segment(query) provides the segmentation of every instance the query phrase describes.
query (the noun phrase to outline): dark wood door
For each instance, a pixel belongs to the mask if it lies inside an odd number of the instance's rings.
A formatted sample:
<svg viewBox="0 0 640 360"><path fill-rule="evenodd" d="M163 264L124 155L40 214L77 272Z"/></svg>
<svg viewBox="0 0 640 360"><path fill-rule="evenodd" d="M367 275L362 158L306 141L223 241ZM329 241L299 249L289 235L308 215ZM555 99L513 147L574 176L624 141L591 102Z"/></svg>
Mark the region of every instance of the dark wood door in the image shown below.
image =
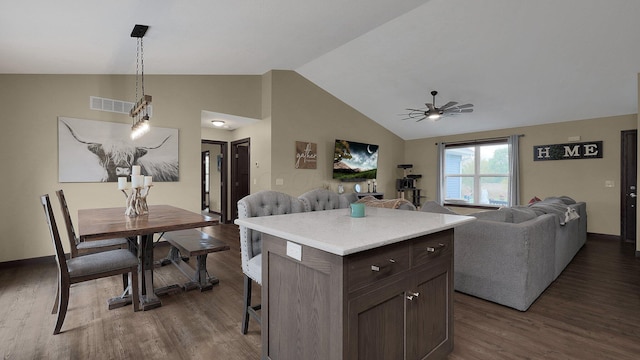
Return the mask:
<svg viewBox="0 0 640 360"><path fill-rule="evenodd" d="M245 139L239 140L231 143L232 153L232 174L231 178L232 190L231 208L232 220L237 218L237 201L250 193L250 139Z"/></svg>
<svg viewBox="0 0 640 360"><path fill-rule="evenodd" d="M348 306L349 310L349 327L348 334L349 339L348 359L354 359L365 360L404 359L405 333L405 313L404 315L406 281L401 281L360 296L350 301Z"/></svg>
<svg viewBox="0 0 640 360"><path fill-rule="evenodd" d="M621 239L623 242L636 243L636 232L637 198L638 194L637 187L637 130L621 131Z"/></svg>
<svg viewBox="0 0 640 360"><path fill-rule="evenodd" d="M451 285L451 261L447 259L442 259L433 262L421 270L414 279L421 279L411 286L406 294L406 316L407 326L406 341L406 359L432 359L444 358L453 348L453 342L450 338L452 322L452 318L450 309L453 304L449 289Z"/></svg>

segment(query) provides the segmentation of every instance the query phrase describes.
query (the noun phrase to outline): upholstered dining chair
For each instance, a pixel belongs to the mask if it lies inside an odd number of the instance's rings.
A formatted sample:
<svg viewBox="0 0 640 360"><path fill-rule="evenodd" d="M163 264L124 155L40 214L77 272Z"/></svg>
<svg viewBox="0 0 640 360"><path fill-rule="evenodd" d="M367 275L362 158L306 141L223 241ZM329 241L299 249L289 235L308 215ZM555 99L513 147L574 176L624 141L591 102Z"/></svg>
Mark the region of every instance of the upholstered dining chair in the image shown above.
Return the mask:
<svg viewBox="0 0 640 360"><path fill-rule="evenodd" d="M261 309L261 305L251 305L251 295L252 280L261 285L262 283L262 257L261 253L262 247L262 233L249 229L243 226L239 226L242 269L244 276L244 297L243 306L242 333L246 334L248 330L249 316L253 317L258 323L261 323L261 318L257 311ZM297 198L284 193L268 190L264 190L244 197L237 202L238 214L238 219L303 212L304 208L301 200Z"/></svg>
<svg viewBox="0 0 640 360"><path fill-rule="evenodd" d="M93 253L101 251L110 250L121 248L128 249L129 241L125 238L118 238L90 241L81 241L76 235L63 190L56 191L56 193L60 203L61 209L65 222L69 244L70 244L71 258L74 258L84 254Z"/></svg>
<svg viewBox="0 0 640 360"><path fill-rule="evenodd" d="M58 267L58 288L54 307L57 307L57 319L53 334L59 334L65 318L68 307L70 285L105 277L123 274L131 274L132 297L134 312L139 310L138 275L138 258L128 250L120 249L106 251L90 254L67 260L65 256L50 200L48 195L42 195L41 199L55 251L55 256Z"/></svg>
<svg viewBox="0 0 640 360"><path fill-rule="evenodd" d="M329 210L343 208L348 208L351 202L355 202L357 198L356 196L352 201L344 194L341 195L333 191L321 188L306 192L298 197L303 202L304 210L308 212L311 211L316 211Z"/></svg>

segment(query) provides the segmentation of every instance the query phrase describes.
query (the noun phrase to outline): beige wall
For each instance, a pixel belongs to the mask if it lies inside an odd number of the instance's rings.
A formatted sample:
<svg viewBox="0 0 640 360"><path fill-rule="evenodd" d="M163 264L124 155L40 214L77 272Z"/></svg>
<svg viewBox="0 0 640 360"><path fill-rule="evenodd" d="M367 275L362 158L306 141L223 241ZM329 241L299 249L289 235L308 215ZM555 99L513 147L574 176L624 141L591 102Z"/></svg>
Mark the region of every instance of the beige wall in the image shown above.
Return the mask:
<svg viewBox="0 0 640 360"><path fill-rule="evenodd" d="M526 203L534 196L541 198L560 195L566 195L587 203L589 232L616 235L620 235L620 148L621 130L637 129L637 114L568 122L452 136L407 141L405 145L406 161L414 164L414 172L426 175L421 181L429 200L434 200L436 188L436 143L497 137L515 134L524 134L520 141L521 181L521 201ZM582 141L603 140L603 159L594 159L545 161L533 161L533 145L568 143L569 136L580 136ZM605 180L614 180L615 188L605 188Z"/></svg>
<svg viewBox="0 0 640 360"><path fill-rule="evenodd" d="M378 191L386 193L386 197L395 197L395 178L400 174L396 171L398 164L402 163L404 155L403 140L331 95L295 72L287 71L272 71L271 111L272 121L272 140L271 149L272 163L271 188L297 196L307 191L321 187L328 187L335 191L339 182L332 180L334 144L336 138L379 145L378 180ZM295 169L295 141L312 142L317 144L318 154L317 169ZM345 183L345 192L353 192L353 183ZM283 179L284 185L276 185L276 179ZM363 190L367 188L364 182Z"/></svg>
<svg viewBox="0 0 640 360"><path fill-rule="evenodd" d="M430 198L435 192L435 142L499 136L515 133L523 134L521 149L522 157L523 199L565 194L587 202L589 214L589 232L619 235L620 131L637 128L638 115L631 115L439 138L404 141L292 71L273 71L260 76L146 76L146 89L153 97L153 125L179 129L180 182L157 184L149 199L150 204L170 203L197 212L200 207L200 159L201 139L230 141L251 138L251 192L272 189L296 195L325 185L336 191L338 183L331 179L333 143L336 138L380 144L378 188L388 198L395 196L395 179L403 174L396 164L414 163L413 172L423 174L420 184ZM45 192L54 195L56 189L64 188L74 218L79 208L122 206L124 198L113 183L58 183L57 154L57 116L125 123L130 123L128 116L89 110L89 95L131 101L135 96L135 77L114 75L0 75L0 104L4 129L0 143L0 158L4 173L1 190L4 205L0 211L0 262L51 255L53 251L37 197ZM581 136L582 141L604 140L604 158L599 160L581 160L532 162L532 145L564 143L569 136ZM258 123L231 132L200 128L201 110L213 111L260 119ZM318 143L318 169L304 170L294 168L296 140ZM59 225L64 229L56 198L53 203ZM614 180L616 188L604 188L604 180ZM283 179L284 185L275 185L276 179ZM346 191L352 191L352 184L347 184Z"/></svg>
<svg viewBox="0 0 640 360"><path fill-rule="evenodd" d="M57 116L125 123L130 123L130 119L125 115L89 110L89 95L129 101L135 98L135 78L131 76L105 75L0 75L0 104L3 128L0 144L0 157L4 175L0 192L3 205L0 211L0 262L51 255L53 251L38 196L47 192L52 196L59 226L64 230L55 191L61 188L65 191L71 212L75 216L79 208L124 206L124 196L116 190L116 183L58 183ZM154 115L152 125L179 129L180 182L157 183L149 197L149 204L168 203L195 211L200 210L200 166L201 110L211 110L259 119L261 112L261 76L145 76L146 91L153 96Z"/></svg>

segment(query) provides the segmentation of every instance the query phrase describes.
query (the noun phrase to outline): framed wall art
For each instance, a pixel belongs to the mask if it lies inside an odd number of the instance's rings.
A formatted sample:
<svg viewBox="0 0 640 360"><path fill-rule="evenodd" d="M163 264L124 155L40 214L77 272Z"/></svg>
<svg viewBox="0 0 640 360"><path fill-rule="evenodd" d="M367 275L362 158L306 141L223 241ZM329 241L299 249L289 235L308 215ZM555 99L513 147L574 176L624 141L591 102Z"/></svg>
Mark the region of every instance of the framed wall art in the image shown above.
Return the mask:
<svg viewBox="0 0 640 360"><path fill-rule="evenodd" d="M178 148L178 129L166 128L152 126L150 131L142 137L135 140L130 139L131 128L129 124L59 117L58 122L59 182L116 182L118 177L127 176L130 182L131 169L132 165L140 165L143 175L153 176L153 182L179 181Z"/></svg>

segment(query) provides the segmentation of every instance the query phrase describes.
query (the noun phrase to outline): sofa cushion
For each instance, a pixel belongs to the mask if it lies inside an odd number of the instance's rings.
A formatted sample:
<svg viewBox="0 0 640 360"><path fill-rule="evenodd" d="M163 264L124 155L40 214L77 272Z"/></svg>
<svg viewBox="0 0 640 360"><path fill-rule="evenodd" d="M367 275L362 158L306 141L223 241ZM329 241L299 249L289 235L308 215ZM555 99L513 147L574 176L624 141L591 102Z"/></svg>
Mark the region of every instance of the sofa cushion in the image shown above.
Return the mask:
<svg viewBox="0 0 640 360"><path fill-rule="evenodd" d="M515 223L519 223L534 219L539 215L531 209L527 207L513 207L509 208L502 208L498 210L508 212L511 214L511 222ZM508 214L507 217L508 219Z"/></svg>
<svg viewBox="0 0 640 360"><path fill-rule="evenodd" d="M565 205L569 205L576 204L576 201L570 197L566 196L560 196L556 197L548 197L543 201L547 201L547 200L551 201L558 200L565 204Z"/></svg>
<svg viewBox="0 0 640 360"><path fill-rule="evenodd" d="M512 214L506 211L492 210L482 211L470 214L469 215L474 217L479 220L483 220L503 222L512 222Z"/></svg>
<svg viewBox="0 0 640 360"><path fill-rule="evenodd" d="M424 212L430 212L435 213L448 214L457 215L456 213L445 207L434 201L427 201L421 208L420 210Z"/></svg>

